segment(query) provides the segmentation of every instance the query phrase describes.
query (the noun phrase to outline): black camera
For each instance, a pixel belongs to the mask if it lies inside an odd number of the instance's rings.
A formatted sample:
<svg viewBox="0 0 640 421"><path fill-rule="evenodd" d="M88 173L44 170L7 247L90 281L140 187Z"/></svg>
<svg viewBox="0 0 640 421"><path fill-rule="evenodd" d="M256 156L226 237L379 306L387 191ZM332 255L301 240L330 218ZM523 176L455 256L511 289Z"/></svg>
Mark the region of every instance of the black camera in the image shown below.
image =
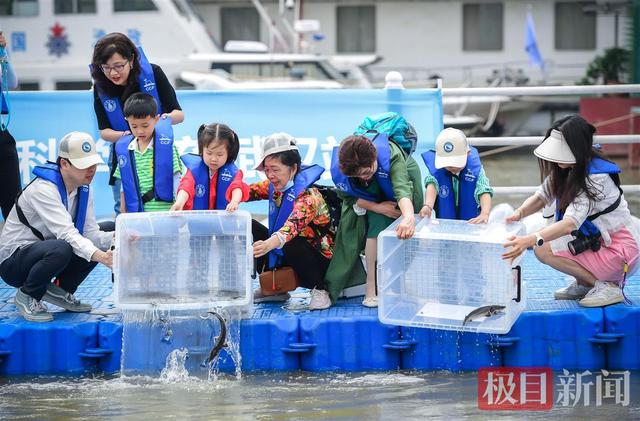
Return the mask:
<svg viewBox="0 0 640 421"><path fill-rule="evenodd" d="M568 247L571 254L575 256L589 249L596 252L601 248L600 234L596 235L588 236L584 234L579 230L575 230L570 234L576 238L568 243Z"/></svg>

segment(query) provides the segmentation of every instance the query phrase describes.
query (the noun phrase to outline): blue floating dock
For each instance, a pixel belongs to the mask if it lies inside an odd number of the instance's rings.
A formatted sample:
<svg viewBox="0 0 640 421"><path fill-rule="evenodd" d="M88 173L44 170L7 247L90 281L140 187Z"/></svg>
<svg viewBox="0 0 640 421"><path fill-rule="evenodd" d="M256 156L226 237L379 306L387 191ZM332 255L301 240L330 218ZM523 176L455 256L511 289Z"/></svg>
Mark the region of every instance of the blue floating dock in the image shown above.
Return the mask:
<svg viewBox="0 0 640 421"><path fill-rule="evenodd" d="M553 300L553 291L567 284L567 277L538 262L530 251L523 260L523 278L527 285L527 308L507 335L490 335L384 325L379 322L376 310L360 306L361 298L344 299L328 310L292 312L282 308L282 302L255 305L252 318L242 320L240 330L240 347L243 371L378 371L404 369L461 371L490 366L546 366L555 369L640 369L640 275L631 277L625 290L634 305L619 304L604 308L586 309L571 301ZM13 303L14 289L0 281L0 375L115 373L120 369L123 326L121 316L99 316L58 311L54 313L55 321L48 323L27 322L20 317ZM80 287L76 296L98 308L109 306L100 300L111 292L111 275L104 267L97 267ZM228 359L220 364L222 371L233 371L233 364Z"/></svg>

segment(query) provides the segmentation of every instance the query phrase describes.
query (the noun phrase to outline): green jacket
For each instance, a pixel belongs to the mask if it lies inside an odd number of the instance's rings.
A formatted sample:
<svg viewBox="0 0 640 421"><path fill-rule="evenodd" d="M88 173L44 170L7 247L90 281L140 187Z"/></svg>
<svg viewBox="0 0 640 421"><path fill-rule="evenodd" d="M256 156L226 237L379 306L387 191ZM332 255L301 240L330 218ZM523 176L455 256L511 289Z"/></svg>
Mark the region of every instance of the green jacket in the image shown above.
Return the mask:
<svg viewBox="0 0 640 421"><path fill-rule="evenodd" d="M367 229L367 220L366 215L358 216L353 208L357 198L340 194L343 200L341 217L334 243L334 251L325 278L327 289L334 303L345 288L366 283L366 274L360 255L365 246ZM390 141L391 157L390 176L396 200L405 197L412 199L414 210L418 211L421 207L424 199L420 170L415 160L411 157L407 157L401 149L394 143ZM381 195L380 202L385 200Z"/></svg>

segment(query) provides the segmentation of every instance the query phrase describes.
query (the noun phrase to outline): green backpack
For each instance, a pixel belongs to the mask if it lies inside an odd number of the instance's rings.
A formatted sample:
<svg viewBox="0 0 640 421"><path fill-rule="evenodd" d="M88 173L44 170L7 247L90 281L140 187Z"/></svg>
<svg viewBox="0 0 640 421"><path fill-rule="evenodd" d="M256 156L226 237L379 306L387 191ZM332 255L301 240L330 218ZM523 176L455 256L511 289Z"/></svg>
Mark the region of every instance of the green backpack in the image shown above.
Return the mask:
<svg viewBox="0 0 640 421"><path fill-rule="evenodd" d="M397 113L393 112L385 112L387 113L378 114L366 117L354 132L357 135L365 135L369 133L383 133L387 135L389 139L397 145L409 156L416 150L417 144L417 134L414 128L404 117Z"/></svg>

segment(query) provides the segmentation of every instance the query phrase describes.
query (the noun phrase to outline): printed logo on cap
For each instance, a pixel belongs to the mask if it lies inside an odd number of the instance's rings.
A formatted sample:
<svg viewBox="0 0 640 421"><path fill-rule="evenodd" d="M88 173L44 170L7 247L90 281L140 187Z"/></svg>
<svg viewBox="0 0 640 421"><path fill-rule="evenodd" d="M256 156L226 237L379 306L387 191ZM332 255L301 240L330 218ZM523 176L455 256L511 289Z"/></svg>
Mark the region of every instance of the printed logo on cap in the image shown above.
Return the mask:
<svg viewBox="0 0 640 421"><path fill-rule="evenodd" d="M447 186L443 185L439 187L441 188L440 189L439 196L443 198L445 198L449 196L450 192L449 188Z"/></svg>
<svg viewBox="0 0 640 421"><path fill-rule="evenodd" d="M203 197L205 193L205 186L202 184L197 184L195 188L195 192L197 197Z"/></svg>
<svg viewBox="0 0 640 421"><path fill-rule="evenodd" d="M445 142L443 146L443 150L447 153L449 153L453 151L454 149L454 147L452 143L450 142Z"/></svg>
<svg viewBox="0 0 640 421"><path fill-rule="evenodd" d="M85 153L89 153L90 152L92 148L90 143L88 142L84 142L81 147L82 149Z"/></svg>
<svg viewBox="0 0 640 421"><path fill-rule="evenodd" d="M116 102L113 100L109 100L111 99L104 101L104 107L108 112L112 112L115 111L116 107Z"/></svg>

